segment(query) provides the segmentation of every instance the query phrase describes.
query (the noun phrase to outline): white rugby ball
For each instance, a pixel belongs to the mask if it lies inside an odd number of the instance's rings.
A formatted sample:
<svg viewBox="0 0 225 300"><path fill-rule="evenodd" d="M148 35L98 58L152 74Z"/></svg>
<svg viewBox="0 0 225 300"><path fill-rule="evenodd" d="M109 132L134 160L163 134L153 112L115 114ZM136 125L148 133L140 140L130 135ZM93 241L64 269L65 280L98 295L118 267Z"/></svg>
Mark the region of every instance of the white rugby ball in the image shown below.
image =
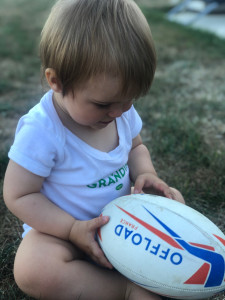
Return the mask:
<svg viewBox="0 0 225 300"><path fill-rule="evenodd" d="M110 203L103 210L101 215L110 216L110 221L98 230L98 240L106 256L111 263L118 271L129 279L142 287L161 295L173 298L182 299L203 299L225 290L225 237L221 230L207 218L195 210L181 203L163 197L144 194L134 194L118 198Z"/></svg>

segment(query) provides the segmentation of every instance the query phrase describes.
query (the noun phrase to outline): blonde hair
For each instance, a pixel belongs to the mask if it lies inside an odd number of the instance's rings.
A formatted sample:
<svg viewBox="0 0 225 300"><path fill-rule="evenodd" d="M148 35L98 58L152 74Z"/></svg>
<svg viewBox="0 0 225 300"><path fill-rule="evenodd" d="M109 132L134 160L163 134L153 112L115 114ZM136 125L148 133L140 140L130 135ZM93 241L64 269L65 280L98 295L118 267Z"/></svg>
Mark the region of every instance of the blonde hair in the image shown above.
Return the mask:
<svg viewBox="0 0 225 300"><path fill-rule="evenodd" d="M150 29L146 19L141 11L134 1L130 0L59 0L53 7L42 31L40 46L40 53L43 73L47 67L54 69L63 87L63 95L66 95L69 91L73 91L75 86L80 83L84 82L92 77L104 73L121 77L122 87L121 93L125 94L132 91L134 99L147 93L153 80L156 66L156 58L154 45Z"/></svg>

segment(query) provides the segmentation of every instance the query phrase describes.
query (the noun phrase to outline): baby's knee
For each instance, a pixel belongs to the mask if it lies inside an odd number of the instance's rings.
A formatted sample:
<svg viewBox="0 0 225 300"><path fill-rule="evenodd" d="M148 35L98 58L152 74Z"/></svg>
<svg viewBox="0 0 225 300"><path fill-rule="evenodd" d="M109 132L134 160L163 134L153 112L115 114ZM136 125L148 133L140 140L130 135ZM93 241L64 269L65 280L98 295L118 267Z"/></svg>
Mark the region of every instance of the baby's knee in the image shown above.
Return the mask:
<svg viewBox="0 0 225 300"><path fill-rule="evenodd" d="M14 276L16 283L18 286L24 293L37 299L40 299L40 292L37 286L38 278L39 275L40 277L40 272L38 276L38 270L35 270L35 269L32 265L27 262L24 262L21 258L17 256L15 260L14 267Z"/></svg>
<svg viewBox="0 0 225 300"><path fill-rule="evenodd" d="M60 285L60 272L50 272L51 268L47 263L45 265L34 260L32 261L26 262L22 264L17 258L14 265L14 277L17 284L20 289L26 294L36 299L59 299L55 296L57 293L57 289Z"/></svg>
<svg viewBox="0 0 225 300"><path fill-rule="evenodd" d="M38 255L30 256L23 255L23 252L19 249L16 256L14 266L14 277L17 284L20 289L26 294L36 299L57 299L52 297L56 290L58 283L56 280L58 275L56 272L51 272L51 266L48 262L38 258Z"/></svg>

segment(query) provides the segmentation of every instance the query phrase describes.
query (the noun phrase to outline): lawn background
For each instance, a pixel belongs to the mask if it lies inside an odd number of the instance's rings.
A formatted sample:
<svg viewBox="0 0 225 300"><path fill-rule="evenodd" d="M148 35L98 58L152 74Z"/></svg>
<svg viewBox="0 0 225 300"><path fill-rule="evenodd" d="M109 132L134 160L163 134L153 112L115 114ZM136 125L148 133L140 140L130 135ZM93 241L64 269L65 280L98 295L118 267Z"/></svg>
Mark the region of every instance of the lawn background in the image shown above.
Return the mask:
<svg viewBox="0 0 225 300"><path fill-rule="evenodd" d="M181 190L188 204L207 216L225 232L225 197L224 193L225 179L225 100L225 41L210 34L187 28L167 21L164 17L168 7L158 5L163 1L137 0L149 21L155 42L158 56L158 66L155 79L151 90L147 96L137 102L136 106L143 119L144 124L142 136L151 153L154 164L162 179ZM8 300L15 299L31 299L18 290L14 282L12 272L14 255L20 241L21 231L21 223L7 211L2 199L2 183L7 162L7 152L12 141L16 124L20 116L36 103L43 93L40 78L40 64L38 56L38 44L41 28L54 0L0 0L0 65L1 69L0 78L0 226L0 299ZM225 294L220 294L212 299L225 300Z"/></svg>

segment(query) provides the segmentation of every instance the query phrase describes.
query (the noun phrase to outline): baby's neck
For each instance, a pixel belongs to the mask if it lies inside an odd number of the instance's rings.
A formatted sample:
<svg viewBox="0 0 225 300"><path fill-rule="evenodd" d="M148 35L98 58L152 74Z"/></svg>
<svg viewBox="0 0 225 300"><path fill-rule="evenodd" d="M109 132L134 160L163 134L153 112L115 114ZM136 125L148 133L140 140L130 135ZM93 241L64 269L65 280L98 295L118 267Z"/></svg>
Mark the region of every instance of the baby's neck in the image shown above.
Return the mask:
<svg viewBox="0 0 225 300"><path fill-rule="evenodd" d="M86 126L79 124L71 118L71 116L64 110L59 101L58 102L53 94L53 103L56 111L62 123L66 128L83 141L92 147L99 150L103 152L110 152L118 146L119 142L119 138L117 130L117 126L116 121L111 122L109 125L104 128L99 129Z"/></svg>

